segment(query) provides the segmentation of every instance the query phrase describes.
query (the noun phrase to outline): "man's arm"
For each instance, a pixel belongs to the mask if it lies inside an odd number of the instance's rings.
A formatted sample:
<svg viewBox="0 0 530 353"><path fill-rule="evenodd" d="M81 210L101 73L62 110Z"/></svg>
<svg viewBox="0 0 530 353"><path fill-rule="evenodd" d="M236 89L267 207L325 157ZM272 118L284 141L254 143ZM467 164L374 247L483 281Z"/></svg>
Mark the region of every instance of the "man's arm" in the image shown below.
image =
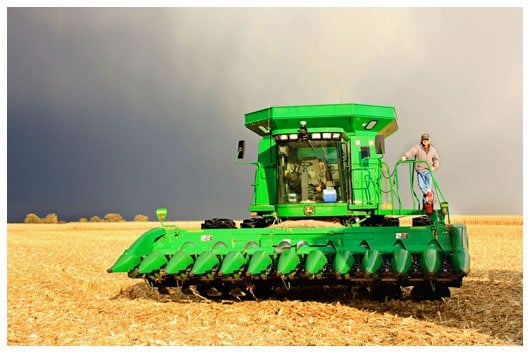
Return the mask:
<svg viewBox="0 0 530 353"><path fill-rule="evenodd" d="M403 161L408 159L412 159L416 157L417 153L417 146L413 146L413 147L403 154L401 158Z"/></svg>

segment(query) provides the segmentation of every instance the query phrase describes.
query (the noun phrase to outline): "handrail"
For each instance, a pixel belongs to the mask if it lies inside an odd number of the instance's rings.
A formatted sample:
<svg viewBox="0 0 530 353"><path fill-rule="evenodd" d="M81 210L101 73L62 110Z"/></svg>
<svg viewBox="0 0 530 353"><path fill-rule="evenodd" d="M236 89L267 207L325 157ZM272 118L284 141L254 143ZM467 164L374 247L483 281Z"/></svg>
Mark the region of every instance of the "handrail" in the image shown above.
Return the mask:
<svg viewBox="0 0 530 353"><path fill-rule="evenodd" d="M439 185L431 167L426 160L398 160L395 164L391 175L393 175L395 180L392 188L395 190L400 210L402 209L401 193L399 191L399 185L398 168L400 164L408 164L410 165L409 169L410 181L409 185L414 209L420 205L420 201L418 196L414 187L414 167L413 169L415 163L424 163L427 165L428 171L431 177L433 187L435 192L438 196L440 204L448 204Z"/></svg>
<svg viewBox="0 0 530 353"><path fill-rule="evenodd" d="M352 187L352 189L365 189L366 195L365 201L372 201L378 204L381 204L382 199L381 190L380 188L378 193L377 190L377 185L381 185L381 175L377 172L381 165L384 162L380 156L378 157L366 157L362 158L359 162L359 167L352 166L351 171L357 171L366 172L365 178L368 178L362 181L366 182L366 186L362 188L356 188ZM369 184L374 188L375 194L370 196L370 189Z"/></svg>

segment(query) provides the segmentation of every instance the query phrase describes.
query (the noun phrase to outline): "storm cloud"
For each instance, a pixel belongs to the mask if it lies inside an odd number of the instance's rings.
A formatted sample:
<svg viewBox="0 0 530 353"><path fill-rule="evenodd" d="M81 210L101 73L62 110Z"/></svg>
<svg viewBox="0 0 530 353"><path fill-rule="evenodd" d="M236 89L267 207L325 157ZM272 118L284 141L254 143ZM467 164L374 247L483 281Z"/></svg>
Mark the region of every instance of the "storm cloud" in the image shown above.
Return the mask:
<svg viewBox="0 0 530 353"><path fill-rule="evenodd" d="M437 176L454 214L521 214L523 181L522 8L348 8L7 8L7 221L21 221L27 213L57 213L61 219L71 220L118 211L128 220L140 212L152 218L156 207L169 207L169 219L246 218L252 197L253 167L234 164L237 140L247 140L247 160L255 160L258 137L244 127L244 114L270 106L350 102L396 106L399 130L387 139L385 159L392 164L427 131L440 154L441 166Z"/></svg>

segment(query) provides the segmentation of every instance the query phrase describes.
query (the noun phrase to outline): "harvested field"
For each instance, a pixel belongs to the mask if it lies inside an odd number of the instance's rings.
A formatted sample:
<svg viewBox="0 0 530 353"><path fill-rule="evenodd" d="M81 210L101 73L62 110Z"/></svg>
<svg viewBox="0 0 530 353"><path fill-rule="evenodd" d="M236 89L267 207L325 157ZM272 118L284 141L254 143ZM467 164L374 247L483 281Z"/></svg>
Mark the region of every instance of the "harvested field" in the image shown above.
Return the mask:
<svg viewBox="0 0 530 353"><path fill-rule="evenodd" d="M522 217L487 216L482 223L475 217L452 217L453 222L466 222L470 238L471 274L464 279L463 288L451 289L452 297L441 301L414 302L408 299L381 303L355 297L348 291L317 291L310 296L298 293L262 301L236 301L212 302L176 293L161 295L139 280L130 279L124 274L109 274L105 271L137 237L157 223L80 223L27 225L23 224L7 224L7 342L8 346L185 345L287 346L296 345L417 345L421 346L496 345L523 345L523 237ZM200 222L179 224L194 229Z"/></svg>

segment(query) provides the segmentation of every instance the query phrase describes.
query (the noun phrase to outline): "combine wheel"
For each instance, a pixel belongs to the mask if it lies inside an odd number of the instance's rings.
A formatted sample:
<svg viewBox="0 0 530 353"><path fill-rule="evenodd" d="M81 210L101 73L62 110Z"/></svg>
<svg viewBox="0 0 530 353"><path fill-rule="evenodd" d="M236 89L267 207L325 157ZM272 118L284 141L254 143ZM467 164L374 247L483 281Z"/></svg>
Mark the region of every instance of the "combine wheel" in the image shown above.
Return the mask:
<svg viewBox="0 0 530 353"><path fill-rule="evenodd" d="M257 300L260 299L265 299L270 297L273 293L273 288L271 284L264 282L266 283L255 283L251 284L248 286L248 290L253 298Z"/></svg>
<svg viewBox="0 0 530 353"><path fill-rule="evenodd" d="M196 293L193 293L201 297L208 299L225 299L229 298L228 291L223 285L202 283L196 285Z"/></svg>
<svg viewBox="0 0 530 353"><path fill-rule="evenodd" d="M450 291L447 285L438 282L432 285L428 282L424 282L414 286L411 291L410 295L411 299L419 301L424 300L439 300L444 297L450 297Z"/></svg>
<svg viewBox="0 0 530 353"><path fill-rule="evenodd" d="M170 293L167 287L156 287L158 291L159 294L170 294Z"/></svg>
<svg viewBox="0 0 530 353"><path fill-rule="evenodd" d="M400 225L399 220L398 218L392 217L385 217L383 226L398 226Z"/></svg>
<svg viewBox="0 0 530 353"><path fill-rule="evenodd" d="M399 219L394 217L387 217L380 215L374 215L365 221L361 223L361 226L382 227L395 226L399 226Z"/></svg>
<svg viewBox="0 0 530 353"><path fill-rule="evenodd" d="M251 217L253 218L243 220L243 221L240 225L241 228L264 228L270 225L270 222L266 219L262 217Z"/></svg>
<svg viewBox="0 0 530 353"><path fill-rule="evenodd" d="M354 300L355 298L364 299L370 299L370 292L368 288L364 287L360 287L356 288L351 288Z"/></svg>
<svg viewBox="0 0 530 353"><path fill-rule="evenodd" d="M446 297L444 298L449 298L451 295L449 287L447 285L438 283L436 286L435 291L435 299L439 300L440 299Z"/></svg>
<svg viewBox="0 0 530 353"><path fill-rule="evenodd" d="M195 295L201 297L205 299L208 297L208 292L209 286L203 284L199 284L195 286L196 287L190 286L190 288Z"/></svg>
<svg viewBox="0 0 530 353"><path fill-rule="evenodd" d="M229 219L217 218L212 218L214 219L210 219L203 221L205 222L201 224L201 229L232 229L237 228L235 223L233 220Z"/></svg>
<svg viewBox="0 0 530 353"><path fill-rule="evenodd" d="M247 293L244 291L238 286L234 286L229 292L230 297L239 300L240 302L243 298L248 297Z"/></svg>
<svg viewBox="0 0 530 353"><path fill-rule="evenodd" d="M419 217L414 217L412 220L412 226L429 226L433 224L432 220L430 217L426 216L421 216Z"/></svg>
<svg viewBox="0 0 530 353"><path fill-rule="evenodd" d="M370 299L383 302L387 300L394 299L401 299L402 295L401 286L394 284L381 283L375 282L370 289Z"/></svg>

